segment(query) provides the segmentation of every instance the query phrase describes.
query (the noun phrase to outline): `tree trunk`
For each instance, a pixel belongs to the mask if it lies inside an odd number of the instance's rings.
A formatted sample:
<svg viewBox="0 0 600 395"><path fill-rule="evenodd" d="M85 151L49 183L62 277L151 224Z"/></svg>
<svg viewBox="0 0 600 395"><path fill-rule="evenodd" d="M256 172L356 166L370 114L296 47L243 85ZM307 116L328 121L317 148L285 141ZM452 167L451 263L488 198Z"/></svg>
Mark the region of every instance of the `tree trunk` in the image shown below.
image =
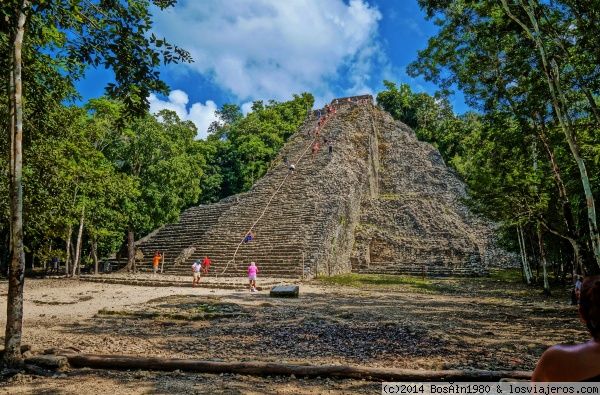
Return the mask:
<svg viewBox="0 0 600 395"><path fill-rule="evenodd" d="M128 256L127 271L130 272L136 272L137 270L135 260L135 251L134 236L134 232L129 227L128 232Z"/></svg>
<svg viewBox="0 0 600 395"><path fill-rule="evenodd" d="M68 232L66 243L66 253L65 272L67 277L69 277L71 260L71 244L72 230L73 230L71 225L70 227L69 225Z"/></svg>
<svg viewBox="0 0 600 395"><path fill-rule="evenodd" d="M579 241L560 232L555 229L549 225L541 218L541 224L549 231L559 237L566 239L571 245L573 249L574 258L573 269L574 272L578 272L582 274L587 274L587 270L585 270L583 255L584 255L583 247Z"/></svg>
<svg viewBox="0 0 600 395"><path fill-rule="evenodd" d="M75 277L77 273L76 274L77 269L79 266L79 262L81 254L81 243L83 231L84 224L85 206L85 204L82 209L82 213L81 213L79 230L77 238L77 242L75 252L75 258L73 264L72 273L72 277Z"/></svg>
<svg viewBox="0 0 600 395"><path fill-rule="evenodd" d="M20 367L24 363L20 352L23 318L23 297L25 258L23 242L22 201L22 152L23 130L22 74L22 47L26 17L25 12L28 7L28 0L23 0L18 15L17 25L10 37L12 42L11 55L12 60L9 83L9 124L11 140L10 165L10 190L9 194L10 216L10 229L11 233L10 242L11 257L8 274L7 317L5 335L5 351L2 358L5 367Z"/></svg>
<svg viewBox="0 0 600 395"><path fill-rule="evenodd" d="M539 135L549 157L551 169L557 186L562 203L563 209L563 214L567 230L567 236L560 235L558 232L550 231L553 233L561 237L565 237L571 244L573 248L575 263L580 269L580 273L584 273L583 270L584 265L582 252L582 244L578 241L579 237L576 231L576 227L570 202L566 190L566 188L560 174L558 166L555 161L553 152L549 146L545 130L545 126L542 122L539 129Z"/></svg>
<svg viewBox="0 0 600 395"><path fill-rule="evenodd" d="M74 246L75 244L71 242L70 244L71 256L75 257L75 255L76 255ZM74 268L75 266L75 262L73 261L72 260L71 268ZM69 272L68 276L70 274Z"/></svg>
<svg viewBox="0 0 600 395"><path fill-rule="evenodd" d="M163 358L155 357L135 357L127 356L82 354L66 352L58 355L64 355L73 366L94 368L144 370L176 370L209 373L227 373L269 375L289 375L293 374L298 377L312 376L365 379L372 379L388 381L497 381L502 378L509 378L523 380L530 380L532 372L528 371L494 371L472 370L449 370L431 371L368 367L331 365L327 366L312 366L262 362L219 362L188 359Z"/></svg>
<svg viewBox="0 0 600 395"><path fill-rule="evenodd" d="M590 231L589 235L596 264L600 267L600 234L598 230L595 206L595 202L585 163L581 152L581 148L576 138L576 134L573 125L572 121L567 108L567 102L561 87L558 72L558 66L554 62L554 71L553 76L557 87L558 95L565 110L564 115L568 124L563 126L563 130L567 138L571 152L578 166L580 173L580 177L586 198L588 223Z"/></svg>
<svg viewBox="0 0 600 395"><path fill-rule="evenodd" d="M550 288L548 280L547 271L547 262L543 246L541 224L538 224L538 242L540 254L540 262L542 266L543 272L543 282L544 292L546 295L550 295Z"/></svg>
<svg viewBox="0 0 600 395"><path fill-rule="evenodd" d="M517 231L520 250L521 253L522 265L526 280L527 284L531 284L532 279L532 275L526 253L525 245L525 241L523 235L522 227L518 225Z"/></svg>
<svg viewBox="0 0 600 395"><path fill-rule="evenodd" d="M99 274L98 269L99 269L99 265L97 251L97 247L98 243L96 237L92 237L91 240L91 250L94 263L94 274L97 275Z"/></svg>

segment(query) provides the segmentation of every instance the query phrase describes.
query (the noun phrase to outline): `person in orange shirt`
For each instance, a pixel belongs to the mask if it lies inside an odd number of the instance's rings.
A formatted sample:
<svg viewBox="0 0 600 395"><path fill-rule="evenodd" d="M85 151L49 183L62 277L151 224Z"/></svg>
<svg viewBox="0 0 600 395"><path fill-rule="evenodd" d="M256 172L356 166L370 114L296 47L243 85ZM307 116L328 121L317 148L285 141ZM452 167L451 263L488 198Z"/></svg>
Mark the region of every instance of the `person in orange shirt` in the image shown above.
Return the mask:
<svg viewBox="0 0 600 395"><path fill-rule="evenodd" d="M160 260L163 258L161 254L160 255L158 251L156 251L154 255L153 262L153 276L157 276L158 268Z"/></svg>

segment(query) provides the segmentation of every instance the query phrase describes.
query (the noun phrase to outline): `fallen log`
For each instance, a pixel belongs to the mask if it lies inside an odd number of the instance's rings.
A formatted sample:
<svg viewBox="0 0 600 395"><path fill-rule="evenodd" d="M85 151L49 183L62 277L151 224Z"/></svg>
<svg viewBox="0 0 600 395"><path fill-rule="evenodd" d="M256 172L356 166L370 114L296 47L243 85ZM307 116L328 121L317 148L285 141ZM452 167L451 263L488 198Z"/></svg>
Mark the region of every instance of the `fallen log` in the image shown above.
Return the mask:
<svg viewBox="0 0 600 395"><path fill-rule="evenodd" d="M200 360L151 357L140 357L109 355L100 355L73 353L66 352L59 355L64 355L72 366L79 367L114 369L133 369L167 371L175 370L208 373L228 373L258 375L289 375L293 374L297 377L328 377L394 381L497 381L503 378L522 380L530 380L532 372L526 371L504 371L458 370L422 371L418 370L327 365L329 366L310 366L263 362L219 362Z"/></svg>

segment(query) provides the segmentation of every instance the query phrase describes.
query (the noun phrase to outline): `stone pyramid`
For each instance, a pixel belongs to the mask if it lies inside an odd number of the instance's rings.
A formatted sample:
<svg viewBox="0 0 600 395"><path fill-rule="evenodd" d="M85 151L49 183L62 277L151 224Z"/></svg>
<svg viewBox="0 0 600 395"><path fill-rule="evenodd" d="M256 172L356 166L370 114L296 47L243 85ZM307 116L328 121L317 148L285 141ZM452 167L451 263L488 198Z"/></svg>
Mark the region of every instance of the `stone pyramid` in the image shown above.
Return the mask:
<svg viewBox="0 0 600 395"><path fill-rule="evenodd" d="M330 275L352 272L373 273L442 275L485 275L489 266L512 265L516 258L494 247L494 229L491 224L473 217L461 202L466 196L464 185L453 171L445 165L438 151L430 144L418 141L411 130L374 106L372 96L337 99L337 115L328 117L317 138L314 134L319 112L314 111L288 141L265 176L247 192L232 196L214 204L193 207L182 213L178 223L164 226L137 242L136 246L149 262L155 250L164 252L167 271L188 273L191 263L207 255L212 261L211 273L220 276L244 276L249 262L256 262L260 276L310 278L319 274ZM333 154L328 154L323 135L333 140ZM295 174L291 175L282 158L295 165ZM241 242L250 229L255 236L249 243ZM316 141L321 147L313 157L310 150Z"/></svg>

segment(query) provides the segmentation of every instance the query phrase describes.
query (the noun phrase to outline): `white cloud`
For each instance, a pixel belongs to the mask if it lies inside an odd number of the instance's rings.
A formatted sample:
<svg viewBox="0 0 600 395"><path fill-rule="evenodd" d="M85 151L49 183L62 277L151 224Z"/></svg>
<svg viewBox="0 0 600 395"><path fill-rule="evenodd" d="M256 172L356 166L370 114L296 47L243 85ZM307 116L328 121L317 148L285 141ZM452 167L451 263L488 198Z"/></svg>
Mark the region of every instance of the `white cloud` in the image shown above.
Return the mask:
<svg viewBox="0 0 600 395"><path fill-rule="evenodd" d="M252 110L253 102L246 102L241 105L241 110L244 115L244 116L251 112L252 112Z"/></svg>
<svg viewBox="0 0 600 395"><path fill-rule="evenodd" d="M203 0L178 1L178 5L167 12L155 12L155 34L159 37L167 37L169 41L189 50L196 62L185 66L198 73L241 101L267 98L281 101L290 99L293 93L312 92L317 98L326 97L332 92L369 93L369 77L385 67L388 61L377 41L378 22L382 19L381 13L363 0L327 0L252 0Z"/></svg>
<svg viewBox="0 0 600 395"><path fill-rule="evenodd" d="M150 94L149 100L150 104L150 112L155 113L161 110L166 109L173 111L183 120L188 120L193 122L198 129L198 134L196 138L205 139L207 135L208 126L217 119L214 114L217 109L217 105L211 100L207 100L205 104L199 103L192 104L188 111L187 107L189 100L187 93L181 90L173 90L169 95L167 101L160 100L155 94Z"/></svg>

